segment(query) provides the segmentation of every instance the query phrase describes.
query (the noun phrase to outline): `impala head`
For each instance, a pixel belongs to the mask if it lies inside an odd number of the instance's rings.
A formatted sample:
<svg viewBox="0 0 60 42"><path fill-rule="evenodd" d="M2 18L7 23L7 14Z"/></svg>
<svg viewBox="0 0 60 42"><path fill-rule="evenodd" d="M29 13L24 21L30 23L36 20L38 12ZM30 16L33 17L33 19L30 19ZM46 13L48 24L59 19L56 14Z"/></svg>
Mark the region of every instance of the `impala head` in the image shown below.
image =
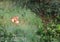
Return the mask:
<svg viewBox="0 0 60 42"><path fill-rule="evenodd" d="M15 16L11 18L11 21L14 23L18 24L19 23L19 19L18 21L19 17L17 16Z"/></svg>

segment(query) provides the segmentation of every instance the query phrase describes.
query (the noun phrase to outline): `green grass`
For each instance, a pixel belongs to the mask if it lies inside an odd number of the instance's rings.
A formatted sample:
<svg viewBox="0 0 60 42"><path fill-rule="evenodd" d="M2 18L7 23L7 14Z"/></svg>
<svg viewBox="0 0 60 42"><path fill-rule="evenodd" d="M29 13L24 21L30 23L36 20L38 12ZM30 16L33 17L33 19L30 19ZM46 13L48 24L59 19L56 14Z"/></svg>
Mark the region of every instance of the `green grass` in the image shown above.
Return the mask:
<svg viewBox="0 0 60 42"><path fill-rule="evenodd" d="M17 8L5 9L1 8L3 9L0 9L0 17L4 16L2 17L4 18L0 18L1 20L0 19L0 24L3 28L4 26L4 30L5 28L8 34L12 33L12 35L16 35L16 38L13 39L16 39L16 42L39 42L39 39L37 35L36 34L37 30L41 27L42 27L42 23L40 18L36 16L36 14L32 12L31 11L31 10L25 8L21 9L22 8ZM11 18L15 16L18 16L19 18L20 23L17 25L11 22ZM16 33L17 31L17 35ZM11 42L10 40L9 42ZM7 39L7 41L8 41L8 40Z"/></svg>
<svg viewBox="0 0 60 42"><path fill-rule="evenodd" d="M13 5L10 1L6 1L4 2L0 2L0 36L2 35L2 37L0 37L0 38L0 42L15 42L13 41L18 42L48 42L49 41L50 42L51 39L51 42L59 42L60 37L59 36L60 34L56 33L58 32L55 32L55 30L56 28L59 32L60 33L60 24L56 25L54 22L49 23L45 28L44 24L42 22L41 18L36 15L37 14L33 12L29 9L24 8L26 7L23 8L15 6L13 6ZM19 18L19 24L15 25L17 24L11 22L11 18L15 16L18 16ZM56 27L57 26L57 29ZM38 32L38 33L37 34L37 32ZM48 35L48 33L49 33L49 34ZM1 39L2 39L2 40L1 41Z"/></svg>

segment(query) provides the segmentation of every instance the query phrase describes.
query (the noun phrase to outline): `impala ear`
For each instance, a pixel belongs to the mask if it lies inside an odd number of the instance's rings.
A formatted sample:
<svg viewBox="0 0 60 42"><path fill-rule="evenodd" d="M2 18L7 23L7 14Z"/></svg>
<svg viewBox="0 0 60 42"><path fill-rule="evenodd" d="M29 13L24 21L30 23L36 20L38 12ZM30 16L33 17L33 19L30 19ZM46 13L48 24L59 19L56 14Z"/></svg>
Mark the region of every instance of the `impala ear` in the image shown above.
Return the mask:
<svg viewBox="0 0 60 42"><path fill-rule="evenodd" d="M14 19L11 19L12 22L14 22Z"/></svg>

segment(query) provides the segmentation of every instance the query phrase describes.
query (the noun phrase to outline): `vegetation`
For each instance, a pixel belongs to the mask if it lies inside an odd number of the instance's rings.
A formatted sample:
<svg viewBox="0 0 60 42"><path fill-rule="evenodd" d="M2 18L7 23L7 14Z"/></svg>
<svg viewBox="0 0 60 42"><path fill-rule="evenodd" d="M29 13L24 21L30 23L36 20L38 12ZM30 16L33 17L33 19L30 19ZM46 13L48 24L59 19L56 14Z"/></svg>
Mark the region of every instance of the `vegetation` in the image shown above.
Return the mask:
<svg viewBox="0 0 60 42"><path fill-rule="evenodd" d="M0 42L60 42L60 1L58 0L0 0ZM11 18L16 16L19 17L19 24L16 24L11 21Z"/></svg>

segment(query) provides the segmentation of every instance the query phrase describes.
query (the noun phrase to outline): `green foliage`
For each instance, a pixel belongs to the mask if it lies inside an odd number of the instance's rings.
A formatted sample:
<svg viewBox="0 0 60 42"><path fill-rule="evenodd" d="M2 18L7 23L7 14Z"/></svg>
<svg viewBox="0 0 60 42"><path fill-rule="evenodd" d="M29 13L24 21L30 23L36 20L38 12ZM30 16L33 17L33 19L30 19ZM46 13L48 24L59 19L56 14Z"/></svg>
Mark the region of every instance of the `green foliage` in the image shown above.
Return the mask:
<svg viewBox="0 0 60 42"><path fill-rule="evenodd" d="M56 0L51 1L53 0L50 1L42 0L35 1L37 0L2 0L4 1L0 1L1 2L0 5L0 42L60 42L60 3ZM19 18L20 23L17 25L11 22L11 18L15 16L18 16ZM44 23L41 21L43 21L41 17L43 16L43 18L45 18L51 21L49 22L46 24L45 25L46 21Z"/></svg>

